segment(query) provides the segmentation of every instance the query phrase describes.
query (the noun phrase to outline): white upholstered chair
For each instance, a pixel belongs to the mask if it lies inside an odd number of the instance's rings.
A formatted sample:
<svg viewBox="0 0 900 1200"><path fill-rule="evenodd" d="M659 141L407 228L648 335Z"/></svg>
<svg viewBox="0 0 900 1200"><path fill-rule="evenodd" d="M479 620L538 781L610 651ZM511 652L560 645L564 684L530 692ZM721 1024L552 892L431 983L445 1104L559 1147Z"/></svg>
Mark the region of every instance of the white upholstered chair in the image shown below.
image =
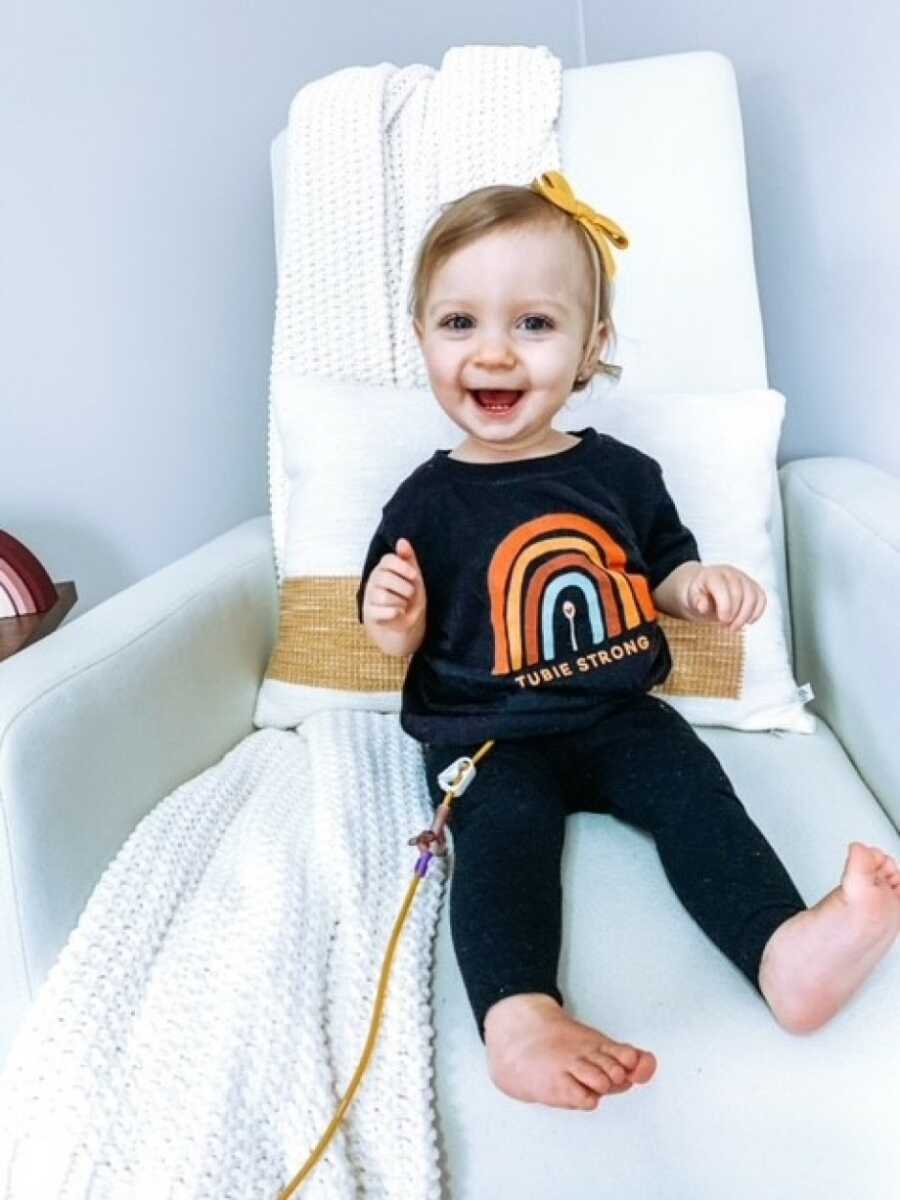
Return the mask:
<svg viewBox="0 0 900 1200"><path fill-rule="evenodd" d="M784 1032L743 977L704 936L672 895L650 837L607 816L576 814L569 821L563 864L564 934L559 983L577 1017L653 1051L660 1062L655 1079L584 1114L512 1101L491 1084L453 953L446 903L439 924L434 985L438 1106L448 1193L455 1200L536 1200L631 1195L647 1200L738 1200L854 1196L890 1200L900 1194L899 954L895 948L841 1013L815 1034L799 1037ZM104 869L145 814L174 788L212 764L252 731L253 704L275 639L278 605L268 515L261 514L122 592L0 665L0 1061ZM900 589L900 481L851 457L794 461L782 467L773 527L796 679L813 683L818 730L810 735L703 728L697 730L720 757L743 801L789 869L809 905L837 883L850 840L863 840L900 855L900 748L895 712L900 640L893 602ZM730 62L718 54L697 52L564 71L561 160L591 174L597 206L618 217L626 195L634 239L615 317L632 365L621 382L649 391L717 391L768 386L762 324L755 278L738 93ZM276 231L281 209L284 134L273 142ZM679 237L657 239L635 236L659 222L675 222Z"/></svg>

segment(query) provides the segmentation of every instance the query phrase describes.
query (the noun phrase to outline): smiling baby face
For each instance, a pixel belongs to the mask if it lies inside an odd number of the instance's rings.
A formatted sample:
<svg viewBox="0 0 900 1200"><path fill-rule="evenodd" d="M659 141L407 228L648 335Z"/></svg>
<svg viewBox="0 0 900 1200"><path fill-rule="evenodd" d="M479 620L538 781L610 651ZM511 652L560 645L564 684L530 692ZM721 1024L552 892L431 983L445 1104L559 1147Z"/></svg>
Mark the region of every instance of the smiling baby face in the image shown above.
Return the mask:
<svg viewBox="0 0 900 1200"><path fill-rule="evenodd" d="M441 407L467 435L465 446L490 461L543 453L563 436L552 428L552 420L571 394L575 377L598 355L604 342L601 324L586 347L594 289L577 241L558 228L533 224L515 229L496 229L453 252L433 273L421 320L414 323L433 391Z"/></svg>

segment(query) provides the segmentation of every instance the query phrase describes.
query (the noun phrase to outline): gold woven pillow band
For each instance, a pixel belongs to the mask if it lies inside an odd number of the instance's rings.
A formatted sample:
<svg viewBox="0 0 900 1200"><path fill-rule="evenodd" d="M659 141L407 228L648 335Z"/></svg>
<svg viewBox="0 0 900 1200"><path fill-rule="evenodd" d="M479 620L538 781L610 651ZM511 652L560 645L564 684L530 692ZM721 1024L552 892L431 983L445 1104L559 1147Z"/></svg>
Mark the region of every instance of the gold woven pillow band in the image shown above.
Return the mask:
<svg viewBox="0 0 900 1200"><path fill-rule="evenodd" d="M280 591L279 636L266 673L266 678L308 687L359 693L400 693L410 657L386 655L371 641L357 617L356 597L360 576L333 577L309 575L284 579ZM745 664L745 629L733 634L717 623L689 622L658 612L658 620L669 642L674 668L663 684L651 689L658 694L734 699L741 696Z"/></svg>

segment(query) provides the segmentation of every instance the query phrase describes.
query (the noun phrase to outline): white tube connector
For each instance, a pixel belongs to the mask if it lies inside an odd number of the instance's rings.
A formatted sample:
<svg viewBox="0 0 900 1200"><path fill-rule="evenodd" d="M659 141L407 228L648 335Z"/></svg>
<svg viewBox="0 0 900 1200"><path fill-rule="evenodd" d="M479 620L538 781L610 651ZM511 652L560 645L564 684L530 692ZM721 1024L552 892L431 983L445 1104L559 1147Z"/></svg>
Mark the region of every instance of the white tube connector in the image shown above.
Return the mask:
<svg viewBox="0 0 900 1200"><path fill-rule="evenodd" d="M472 782L477 772L472 758L468 756L461 756L438 774L438 784L445 793L452 790L455 796L460 796Z"/></svg>

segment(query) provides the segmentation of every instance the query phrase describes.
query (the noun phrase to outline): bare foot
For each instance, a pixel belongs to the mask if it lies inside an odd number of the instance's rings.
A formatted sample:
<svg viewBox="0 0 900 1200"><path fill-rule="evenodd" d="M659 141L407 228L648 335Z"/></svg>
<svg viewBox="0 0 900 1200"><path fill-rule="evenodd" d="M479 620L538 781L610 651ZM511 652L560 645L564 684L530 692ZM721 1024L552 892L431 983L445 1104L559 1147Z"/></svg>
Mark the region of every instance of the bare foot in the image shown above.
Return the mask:
<svg viewBox="0 0 900 1200"><path fill-rule="evenodd" d="M484 1022L484 1027L490 1077L503 1092L517 1099L571 1109L596 1109L602 1095L627 1091L635 1083L647 1083L658 1065L654 1056L629 1044L616 1042L597 1030L574 1019L547 993L521 993L506 997L490 1007Z"/></svg>
<svg viewBox="0 0 900 1200"><path fill-rule="evenodd" d="M895 860L876 847L852 841L840 884L809 910L797 914L776 929L766 945L760 965L759 985L779 1024L792 1033L809 1033L829 1021L856 991L894 942L900 925L900 870Z"/></svg>

